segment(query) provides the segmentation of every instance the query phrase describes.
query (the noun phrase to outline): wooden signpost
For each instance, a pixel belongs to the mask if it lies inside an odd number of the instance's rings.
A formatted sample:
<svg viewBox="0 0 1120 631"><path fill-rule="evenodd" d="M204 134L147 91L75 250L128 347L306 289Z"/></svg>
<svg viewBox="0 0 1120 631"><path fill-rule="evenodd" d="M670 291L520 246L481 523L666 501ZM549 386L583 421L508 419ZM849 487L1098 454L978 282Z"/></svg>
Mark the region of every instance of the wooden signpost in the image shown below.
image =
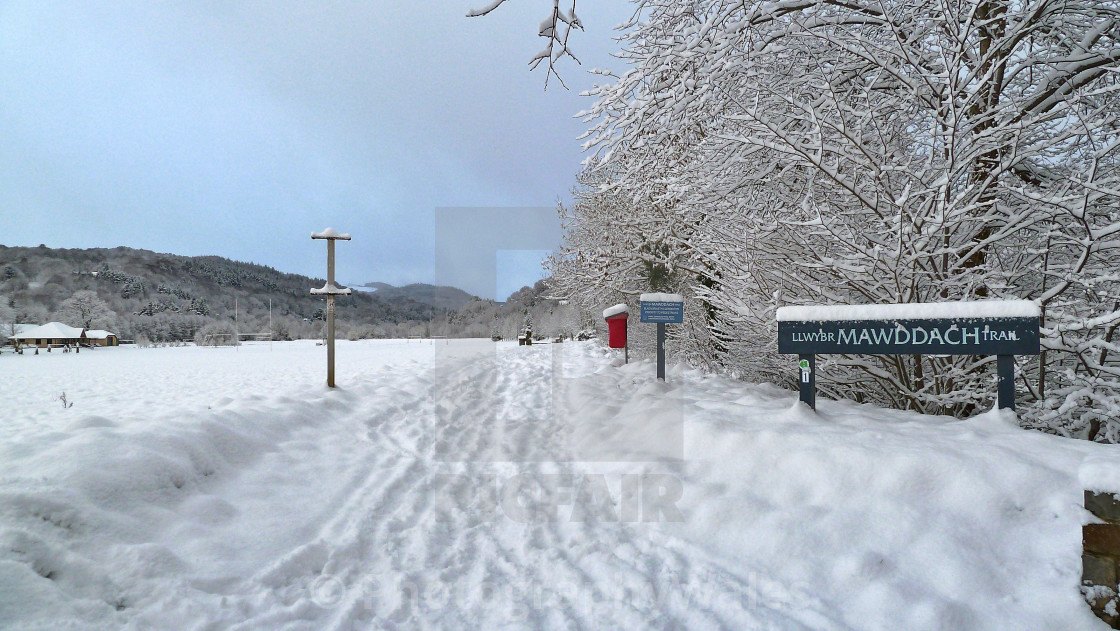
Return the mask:
<svg viewBox="0 0 1120 631"><path fill-rule="evenodd" d="M309 290L312 295L327 295L327 311L326 315L327 329L327 387L335 388L335 297L339 295L351 295L351 288L340 289L335 284L335 257L335 240L351 240L350 235L339 233L329 227L321 233L312 233L311 239L322 239L327 241L327 278L326 283L322 288Z"/></svg>
<svg viewBox="0 0 1120 631"><path fill-rule="evenodd" d="M995 355L997 359L998 386L997 390L998 408L1015 409L1014 355L1036 355L1040 353L1039 308L1037 304L1025 300L987 301L869 305L784 307L777 310L779 354L799 354L800 400L815 408L815 354L958 355Z"/></svg>

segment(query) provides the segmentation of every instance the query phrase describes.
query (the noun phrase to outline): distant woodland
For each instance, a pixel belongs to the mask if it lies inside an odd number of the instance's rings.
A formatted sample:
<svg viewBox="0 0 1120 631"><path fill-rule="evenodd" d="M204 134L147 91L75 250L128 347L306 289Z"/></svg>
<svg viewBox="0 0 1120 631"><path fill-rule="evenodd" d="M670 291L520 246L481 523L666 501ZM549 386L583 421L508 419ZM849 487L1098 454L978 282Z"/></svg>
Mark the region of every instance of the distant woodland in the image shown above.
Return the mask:
<svg viewBox="0 0 1120 631"><path fill-rule="evenodd" d="M309 294L310 288L322 286L326 280L282 272L270 267L213 256L188 257L122 247L110 249L57 249L45 247L0 247L0 336L14 323L42 323L55 320L74 326L84 326L72 309L76 293L93 292L105 308L93 310L89 327L111 330L126 340L158 342L200 341L211 333L254 335L280 340L322 337L325 323L325 300ZM338 336L351 339L428 336L513 338L529 324L538 336L573 335L585 326L576 310L549 298L546 280L514 293L505 303L481 299L455 288L420 284L396 287L380 283L368 283L377 291L358 291L335 302Z"/></svg>

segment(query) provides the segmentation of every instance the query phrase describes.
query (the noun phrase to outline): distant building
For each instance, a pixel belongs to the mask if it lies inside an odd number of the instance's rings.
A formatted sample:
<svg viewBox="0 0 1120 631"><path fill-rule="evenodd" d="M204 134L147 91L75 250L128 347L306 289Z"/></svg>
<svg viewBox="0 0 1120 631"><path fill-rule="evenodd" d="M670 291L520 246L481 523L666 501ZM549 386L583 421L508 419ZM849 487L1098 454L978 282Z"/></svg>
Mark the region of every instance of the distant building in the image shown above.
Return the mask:
<svg viewBox="0 0 1120 631"><path fill-rule="evenodd" d="M85 330L85 340L89 345L102 346L119 346L119 340L115 333L103 330Z"/></svg>
<svg viewBox="0 0 1120 631"><path fill-rule="evenodd" d="M76 345L80 343L83 330L57 322L51 322L46 324L26 329L10 337L10 340L21 345L43 347L59 345Z"/></svg>
<svg viewBox="0 0 1120 631"><path fill-rule="evenodd" d="M64 346L117 346L120 342L115 334L104 330L86 330L69 326L58 322L52 322L39 326L34 326L20 331L10 337L11 342L23 345L35 346L40 348Z"/></svg>

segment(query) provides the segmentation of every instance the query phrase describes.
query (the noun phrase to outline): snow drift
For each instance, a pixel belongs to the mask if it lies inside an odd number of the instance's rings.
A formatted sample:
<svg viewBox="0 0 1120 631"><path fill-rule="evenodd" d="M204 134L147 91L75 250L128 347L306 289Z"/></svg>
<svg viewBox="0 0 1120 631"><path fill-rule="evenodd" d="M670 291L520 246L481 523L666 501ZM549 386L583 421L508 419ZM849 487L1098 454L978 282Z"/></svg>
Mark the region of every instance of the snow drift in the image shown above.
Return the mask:
<svg viewBox="0 0 1120 631"><path fill-rule="evenodd" d="M813 414L781 388L746 385L677 366L658 384L648 361L615 367L608 352L590 343L520 346L477 341L399 342L339 342L339 390L330 392L322 383L322 349L306 343L214 348L110 349L76 355L9 358L0 361L0 382L13 405L0 422L0 623L15 628L319 629L383 628L1098 629L1079 593L1082 474L1102 484L1120 467L1117 449L1021 430L1008 415L992 412L964 421L824 400ZM75 406L64 409L56 399L63 388Z"/></svg>

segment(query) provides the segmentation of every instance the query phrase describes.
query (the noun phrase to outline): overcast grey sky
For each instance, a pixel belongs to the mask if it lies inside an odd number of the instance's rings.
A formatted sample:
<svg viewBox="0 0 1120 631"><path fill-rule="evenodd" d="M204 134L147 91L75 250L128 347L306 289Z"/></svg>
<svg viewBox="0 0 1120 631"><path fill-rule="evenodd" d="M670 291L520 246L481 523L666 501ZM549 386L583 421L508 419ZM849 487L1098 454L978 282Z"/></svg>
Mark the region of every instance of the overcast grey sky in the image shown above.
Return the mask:
<svg viewBox="0 0 1120 631"><path fill-rule="evenodd" d="M575 34L572 45L584 66L565 61L561 70L571 92L551 81L545 93L543 69L530 73L526 62L543 44L535 29L552 5L541 0L513 0L488 17L468 19L463 15L483 0L432 2L375 0L343 2L208 1L172 2L0 2L0 244L79 248L127 246L186 255L215 254L312 275L325 274L325 248L308 235L329 225L355 238L338 246L338 278L343 282L381 281L396 284L434 280L434 209L442 207L548 207L567 197L583 156L577 137L587 126L571 116L592 103L577 94L596 80L585 72L594 67L620 68L612 28L630 15L625 0L586 0L577 6L588 31ZM465 286L467 290L489 296L489 288ZM540 273L528 268L526 284Z"/></svg>

